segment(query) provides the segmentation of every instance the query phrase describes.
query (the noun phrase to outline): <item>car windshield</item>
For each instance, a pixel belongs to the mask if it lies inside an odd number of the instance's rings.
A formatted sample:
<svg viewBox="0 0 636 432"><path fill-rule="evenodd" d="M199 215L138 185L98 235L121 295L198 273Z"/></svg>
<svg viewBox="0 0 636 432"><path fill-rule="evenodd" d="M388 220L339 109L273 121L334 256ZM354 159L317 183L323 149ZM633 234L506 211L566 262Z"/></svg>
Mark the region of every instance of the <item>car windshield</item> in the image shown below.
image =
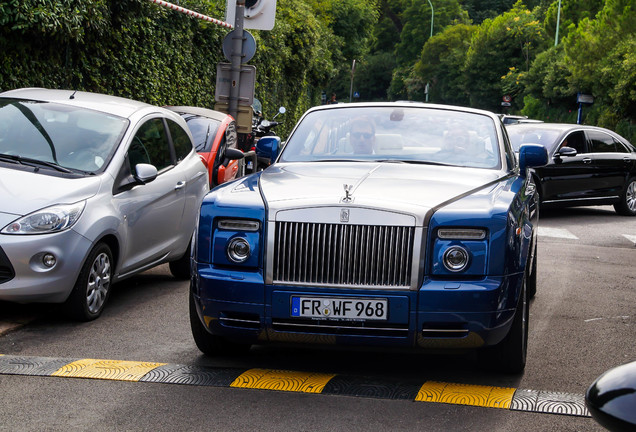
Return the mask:
<svg viewBox="0 0 636 432"><path fill-rule="evenodd" d="M209 152L212 146L213 140L216 135L221 122L213 119L185 114L184 117L193 136L196 152Z"/></svg>
<svg viewBox="0 0 636 432"><path fill-rule="evenodd" d="M123 134L128 124L127 119L83 108L54 103L4 98L0 100L0 155L3 160L12 160L18 163L24 163L63 170L80 171L90 173L98 171L107 164Z"/></svg>
<svg viewBox="0 0 636 432"><path fill-rule="evenodd" d="M511 126L506 129L514 150L518 152L521 145L526 144L541 144L550 152L553 150L562 131L551 129L536 128L521 126Z"/></svg>
<svg viewBox="0 0 636 432"><path fill-rule="evenodd" d="M415 163L425 163L497 169L501 166L498 141L494 121L490 117L476 113L418 107L390 107L382 106L360 107L346 106L342 108L312 111L304 117L286 144L279 160L283 162L298 162L344 160L351 161L389 161Z"/></svg>

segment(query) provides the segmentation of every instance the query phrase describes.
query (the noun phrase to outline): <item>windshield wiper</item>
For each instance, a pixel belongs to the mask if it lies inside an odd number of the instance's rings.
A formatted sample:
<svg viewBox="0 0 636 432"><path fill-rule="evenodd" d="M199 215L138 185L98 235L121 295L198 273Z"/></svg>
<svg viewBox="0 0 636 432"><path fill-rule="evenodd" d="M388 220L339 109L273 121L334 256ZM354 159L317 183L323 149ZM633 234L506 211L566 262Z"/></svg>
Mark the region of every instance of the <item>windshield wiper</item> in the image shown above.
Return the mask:
<svg viewBox="0 0 636 432"><path fill-rule="evenodd" d="M398 162L413 164L436 165L434 166L456 166L453 164L446 163L440 162L428 161L418 160L401 160Z"/></svg>
<svg viewBox="0 0 636 432"><path fill-rule="evenodd" d="M51 162L28 158L17 155L0 154L0 160L8 161L24 165L33 167L37 169L41 166L47 167L65 173L72 173L72 171L55 163Z"/></svg>
<svg viewBox="0 0 636 432"><path fill-rule="evenodd" d="M398 159L376 159L371 162L386 163L399 163L397 164L407 163L411 161L407 161Z"/></svg>

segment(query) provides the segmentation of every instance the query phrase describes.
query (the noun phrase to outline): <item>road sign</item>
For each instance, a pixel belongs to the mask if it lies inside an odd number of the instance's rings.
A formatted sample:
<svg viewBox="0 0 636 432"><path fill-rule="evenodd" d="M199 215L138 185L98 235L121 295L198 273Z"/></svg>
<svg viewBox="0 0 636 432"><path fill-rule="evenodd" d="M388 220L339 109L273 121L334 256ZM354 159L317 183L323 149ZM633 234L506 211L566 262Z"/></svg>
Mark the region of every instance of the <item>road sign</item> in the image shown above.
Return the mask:
<svg viewBox="0 0 636 432"><path fill-rule="evenodd" d="M252 59L255 54L256 50L256 43L253 35L244 29L243 31L242 54L241 59L241 63L246 63ZM232 53L233 39L238 34L237 30L234 30L227 34L223 41L222 47L224 55L228 61L232 61L231 57Z"/></svg>
<svg viewBox="0 0 636 432"><path fill-rule="evenodd" d="M251 106L243 106L239 105L238 110L238 114L236 120L238 133L250 133L252 130L252 126L253 110ZM229 113L229 103L222 103L218 102L220 103L216 103L214 109L221 112Z"/></svg>
<svg viewBox="0 0 636 432"><path fill-rule="evenodd" d="M245 1L243 26L245 29L272 30L275 23L276 0L249 0ZM236 14L236 0L227 0L226 7L226 21L230 23L234 23Z"/></svg>
<svg viewBox="0 0 636 432"><path fill-rule="evenodd" d="M508 107L512 106L511 105L511 103L509 102L501 102L501 106Z"/></svg>
<svg viewBox="0 0 636 432"><path fill-rule="evenodd" d="M510 95L504 95L502 99L504 103L510 103L512 99Z"/></svg>
<svg viewBox="0 0 636 432"><path fill-rule="evenodd" d="M254 97L256 70L255 66L251 65L241 65L238 105L251 106L253 102ZM232 81L231 64L227 63L217 63L217 74L215 94L215 101L229 103L230 96L232 87L237 84Z"/></svg>

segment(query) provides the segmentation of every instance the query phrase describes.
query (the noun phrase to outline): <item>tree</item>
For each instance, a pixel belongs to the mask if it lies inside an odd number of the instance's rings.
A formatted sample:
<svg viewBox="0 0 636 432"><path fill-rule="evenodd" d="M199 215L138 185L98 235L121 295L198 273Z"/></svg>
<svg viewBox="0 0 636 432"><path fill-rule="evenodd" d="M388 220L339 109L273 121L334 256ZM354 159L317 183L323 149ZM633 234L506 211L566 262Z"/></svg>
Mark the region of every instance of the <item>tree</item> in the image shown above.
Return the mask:
<svg viewBox="0 0 636 432"><path fill-rule="evenodd" d="M427 42L422 51L420 60L415 65L414 73L421 78L422 82L429 83L429 98L431 102L461 105L468 105L469 101L465 88L465 81L463 71L467 53L472 35L477 31L477 26L462 24L448 26L444 31L434 36Z"/></svg>
<svg viewBox="0 0 636 432"><path fill-rule="evenodd" d="M501 97L505 93L515 95L523 92L523 76L529 69L534 57L544 48L546 44L541 24L535 17L533 12L529 11L519 0L512 9L492 20L485 20L475 34L471 42L464 69L471 106L480 107L492 110L499 110Z"/></svg>

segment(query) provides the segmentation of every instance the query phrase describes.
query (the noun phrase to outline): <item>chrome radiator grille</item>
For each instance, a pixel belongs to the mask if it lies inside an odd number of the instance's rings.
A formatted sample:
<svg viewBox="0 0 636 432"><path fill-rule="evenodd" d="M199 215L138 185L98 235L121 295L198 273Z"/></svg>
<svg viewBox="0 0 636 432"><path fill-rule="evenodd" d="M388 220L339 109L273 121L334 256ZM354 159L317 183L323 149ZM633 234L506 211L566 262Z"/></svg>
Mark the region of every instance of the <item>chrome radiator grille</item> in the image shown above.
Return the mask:
<svg viewBox="0 0 636 432"><path fill-rule="evenodd" d="M320 285L408 287L411 281L414 231L415 227L395 226L377 226L291 222L276 222L274 250L273 277L275 282L303 283Z"/></svg>

